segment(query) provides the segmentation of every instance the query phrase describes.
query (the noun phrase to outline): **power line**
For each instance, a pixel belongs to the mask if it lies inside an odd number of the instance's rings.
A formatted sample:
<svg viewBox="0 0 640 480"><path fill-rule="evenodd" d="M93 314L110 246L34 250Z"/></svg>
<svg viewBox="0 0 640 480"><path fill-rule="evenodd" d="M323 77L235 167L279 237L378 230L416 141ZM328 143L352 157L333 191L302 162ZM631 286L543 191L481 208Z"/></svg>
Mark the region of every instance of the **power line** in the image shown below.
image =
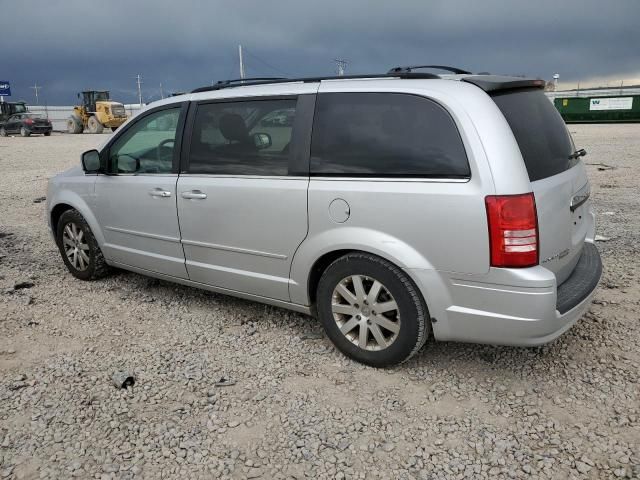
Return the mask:
<svg viewBox="0 0 640 480"><path fill-rule="evenodd" d="M272 70L286 76L291 76L290 74L267 62L253 53L245 47L243 47L243 51L250 56Z"/></svg>
<svg viewBox="0 0 640 480"><path fill-rule="evenodd" d="M278 72L279 75L290 76L290 74L264 60L249 50L243 45L239 45L237 56L233 54L233 58L230 64L231 66L227 75L226 79L232 78L233 72L237 67L237 61L241 59L241 72L240 79L250 75L246 72L259 72L259 70L252 66L247 64L244 57L247 55L258 62L262 64L273 71ZM211 83L212 85L216 82L212 79Z"/></svg>
<svg viewBox="0 0 640 480"><path fill-rule="evenodd" d="M224 79L231 79L236 66L235 64L236 60L235 54L232 54L230 64L231 66L228 73ZM213 79L210 84L213 86L215 82Z"/></svg>

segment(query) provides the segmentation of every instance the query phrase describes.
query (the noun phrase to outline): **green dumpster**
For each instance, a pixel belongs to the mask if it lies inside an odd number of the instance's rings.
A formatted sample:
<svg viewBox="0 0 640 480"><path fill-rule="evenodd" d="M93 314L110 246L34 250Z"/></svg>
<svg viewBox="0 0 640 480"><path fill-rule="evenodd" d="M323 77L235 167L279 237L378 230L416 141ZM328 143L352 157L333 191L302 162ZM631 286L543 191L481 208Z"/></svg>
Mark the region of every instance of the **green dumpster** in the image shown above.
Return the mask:
<svg viewBox="0 0 640 480"><path fill-rule="evenodd" d="M554 99L554 104L562 116L566 123L609 123L640 122L640 95L625 95L621 96L595 97L558 97Z"/></svg>

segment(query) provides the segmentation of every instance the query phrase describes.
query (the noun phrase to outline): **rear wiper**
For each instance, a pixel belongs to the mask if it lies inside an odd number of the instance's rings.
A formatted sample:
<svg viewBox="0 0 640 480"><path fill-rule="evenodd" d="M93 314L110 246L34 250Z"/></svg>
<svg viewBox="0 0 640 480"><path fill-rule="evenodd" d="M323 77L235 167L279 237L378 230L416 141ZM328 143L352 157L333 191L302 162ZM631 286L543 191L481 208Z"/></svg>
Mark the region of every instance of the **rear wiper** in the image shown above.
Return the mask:
<svg viewBox="0 0 640 480"><path fill-rule="evenodd" d="M571 154L570 154L568 158L571 160L571 159L575 159L586 155L587 153L585 149L583 148L578 150L577 150Z"/></svg>

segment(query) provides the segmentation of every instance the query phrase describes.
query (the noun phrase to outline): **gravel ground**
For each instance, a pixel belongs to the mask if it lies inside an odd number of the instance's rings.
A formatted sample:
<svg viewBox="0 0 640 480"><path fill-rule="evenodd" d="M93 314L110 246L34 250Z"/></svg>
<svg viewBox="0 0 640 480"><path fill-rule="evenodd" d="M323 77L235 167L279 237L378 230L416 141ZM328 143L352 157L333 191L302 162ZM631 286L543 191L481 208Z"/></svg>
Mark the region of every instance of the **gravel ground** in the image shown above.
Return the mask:
<svg viewBox="0 0 640 480"><path fill-rule="evenodd" d="M313 319L284 310L175 285L123 272L94 283L80 282L67 273L45 225L43 197L48 177L78 162L80 152L105 140L104 134L0 139L0 466L0 479L11 478L387 478L391 479L512 478L640 478L639 319L640 228L638 178L640 174L640 125L570 126L578 146L588 149L587 163L599 222L598 233L609 239L599 243L605 264L604 277L589 314L565 335L547 347L527 349L431 342L412 360L396 369L378 370L352 362L335 351ZM135 371L136 386L120 391L111 384L111 374L124 369Z"/></svg>

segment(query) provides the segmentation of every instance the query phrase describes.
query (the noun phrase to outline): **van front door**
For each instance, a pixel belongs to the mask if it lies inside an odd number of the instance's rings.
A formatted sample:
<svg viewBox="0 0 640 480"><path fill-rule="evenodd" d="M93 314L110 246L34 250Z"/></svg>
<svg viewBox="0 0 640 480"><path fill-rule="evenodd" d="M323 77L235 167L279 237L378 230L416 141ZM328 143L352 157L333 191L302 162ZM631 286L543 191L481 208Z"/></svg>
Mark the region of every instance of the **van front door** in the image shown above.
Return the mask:
<svg viewBox="0 0 640 480"><path fill-rule="evenodd" d="M182 126L187 104L183 106L174 106L145 114L121 134L108 149L108 175L98 175L95 186L96 210L99 223L103 226L105 241L103 252L107 259L124 265L181 278L187 278L184 255L180 239L176 205L176 185L178 177L177 170Z"/></svg>

